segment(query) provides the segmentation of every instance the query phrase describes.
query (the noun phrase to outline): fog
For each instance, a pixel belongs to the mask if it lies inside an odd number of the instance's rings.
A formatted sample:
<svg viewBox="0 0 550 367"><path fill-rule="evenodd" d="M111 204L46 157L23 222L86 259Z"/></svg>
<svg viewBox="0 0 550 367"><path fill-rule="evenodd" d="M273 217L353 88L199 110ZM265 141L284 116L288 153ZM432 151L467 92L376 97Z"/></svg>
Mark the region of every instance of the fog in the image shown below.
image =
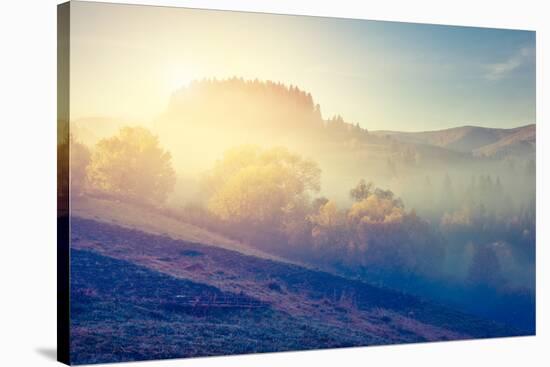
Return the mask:
<svg viewBox="0 0 550 367"><path fill-rule="evenodd" d="M98 176L104 181L105 167L93 165L94 158L105 160L105 155L94 154L105 139L115 137L120 127L144 125L157 140L159 155L165 158L152 161L171 165L175 179L174 183L156 180L150 186L167 188L154 204L187 221L281 256L306 263L314 267L419 295L525 329L534 328L535 254L535 139L533 126L517 130L479 131L470 127L428 135L436 142L426 140L425 134L414 139L384 132L371 132L339 116L325 117L311 95L293 86L234 78L222 81L208 80L192 83L174 94L166 107L154 120L146 123L94 118L72 122L71 131L75 141L91 151L91 168L84 168L82 175L91 181L83 184L83 192L98 192ZM145 170L134 177L147 177ZM353 188L360 195L349 195ZM517 319L518 310L525 317Z"/></svg>

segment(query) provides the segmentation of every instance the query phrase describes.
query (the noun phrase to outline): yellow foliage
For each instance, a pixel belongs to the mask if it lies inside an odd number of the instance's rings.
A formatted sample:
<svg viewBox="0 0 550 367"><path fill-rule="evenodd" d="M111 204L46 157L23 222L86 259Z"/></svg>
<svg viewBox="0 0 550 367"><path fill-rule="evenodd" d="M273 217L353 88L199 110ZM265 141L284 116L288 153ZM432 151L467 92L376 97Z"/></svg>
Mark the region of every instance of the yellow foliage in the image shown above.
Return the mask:
<svg viewBox="0 0 550 367"><path fill-rule="evenodd" d="M151 202L163 201L168 193L172 191L176 180L175 173L172 167L170 153L160 147L158 138L145 128L135 127L126 127L121 129L118 135L98 141L92 156L91 162L87 170L88 179L94 188L108 193Z"/></svg>
<svg viewBox="0 0 550 367"><path fill-rule="evenodd" d="M329 228L340 225L344 224L344 217L339 211L335 202L333 201L329 201L319 208L319 213L310 217L311 223L318 227L324 227Z"/></svg>
<svg viewBox="0 0 550 367"><path fill-rule="evenodd" d="M396 206L394 200L385 198L381 198L375 195L369 195L367 198L353 204L348 213L349 219L355 222L370 223L395 223L402 222L405 212L403 208L399 206Z"/></svg>
<svg viewBox="0 0 550 367"><path fill-rule="evenodd" d="M470 209L466 206L458 210L451 213L445 213L441 220L441 225L446 228L455 227L461 227L463 228L472 225L472 214Z"/></svg>
<svg viewBox="0 0 550 367"><path fill-rule="evenodd" d="M279 226L284 224L284 218L296 211L305 204L304 198L311 192L319 190L320 183L320 170L314 162L302 158L283 148L276 148L265 150L255 146L243 146L227 151L224 156L207 175L204 183L206 191L211 195L208 204L209 210L224 220L244 223L271 224Z"/></svg>

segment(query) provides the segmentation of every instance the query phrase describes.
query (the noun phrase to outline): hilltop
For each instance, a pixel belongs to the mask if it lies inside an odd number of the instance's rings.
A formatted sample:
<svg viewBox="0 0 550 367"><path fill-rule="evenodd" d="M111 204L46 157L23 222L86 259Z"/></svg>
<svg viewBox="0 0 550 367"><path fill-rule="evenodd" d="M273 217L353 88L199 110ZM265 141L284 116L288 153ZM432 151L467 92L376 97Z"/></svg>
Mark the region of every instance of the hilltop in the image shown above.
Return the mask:
<svg viewBox="0 0 550 367"><path fill-rule="evenodd" d="M524 154L534 152L536 126L532 124L530 125L508 129L489 128L474 126L465 126L433 131L415 132L383 131L373 131L372 134L380 136L387 136L401 142L417 144L422 144L439 147L458 152L469 153L480 156L495 156L506 153L513 154Z"/></svg>
<svg viewBox="0 0 550 367"><path fill-rule="evenodd" d="M269 81L249 80L232 78L223 80L209 79L195 81L175 92L167 102L167 106L155 120L147 123L152 133L158 136L160 145L169 151L178 176L177 191L180 199L196 202L201 200L198 178L214 165L229 149L244 145L254 145L266 147L284 147L318 163L323 173L322 194L344 203L348 199L342 187L349 188L362 178L392 189L407 200L416 201L415 187L427 177L439 181L448 174L460 176L467 170L474 175L494 175L513 183L517 175L510 167L520 172L527 172L533 165L536 147L535 124L513 129L496 129L473 126L465 126L442 130L418 132L370 131L362 126L368 126L369 121L362 121L362 125L348 121L340 116L324 117L321 107L310 93L295 86ZM135 122L101 118L72 121L71 132L77 139L91 147L100 139L112 136L124 124L135 125ZM405 178L416 178L415 185L405 185Z"/></svg>
<svg viewBox="0 0 550 367"><path fill-rule="evenodd" d="M148 123L180 160L184 154L180 154L183 145L191 145L201 140L214 140L220 148L227 148L227 141L231 141L234 145L256 141L265 141L272 145L278 144L292 146L302 145L302 149L316 154L319 150L341 150L349 152L363 152L365 156L386 159L417 153L425 158L430 165L436 162L462 161L472 157L501 157L511 155L525 156L534 153L536 128L534 124L509 129L491 128L469 125L439 130L411 132L384 130L369 131L364 125L368 126L369 121L363 121L361 126L356 122L348 122L341 116L322 117L322 108L314 99L312 95L296 86L270 81L250 80L234 77L227 79L210 79L196 80L173 93L165 109L152 123ZM98 117L79 119L71 123L71 133L84 143L92 145L102 138L113 135L121 126L143 124L132 121L123 121L119 119ZM219 140L216 135L232 138ZM304 138L310 142L303 147Z"/></svg>

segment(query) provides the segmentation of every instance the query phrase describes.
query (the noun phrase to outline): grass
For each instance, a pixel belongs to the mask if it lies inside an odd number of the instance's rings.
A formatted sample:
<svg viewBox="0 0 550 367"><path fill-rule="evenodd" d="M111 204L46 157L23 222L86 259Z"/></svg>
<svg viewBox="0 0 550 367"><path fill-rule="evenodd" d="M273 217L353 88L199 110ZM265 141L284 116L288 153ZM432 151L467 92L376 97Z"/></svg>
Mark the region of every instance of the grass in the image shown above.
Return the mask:
<svg viewBox="0 0 550 367"><path fill-rule="evenodd" d="M138 205L110 199L104 199L85 196L74 198L71 202L71 215L117 225L128 228L136 229L150 233L169 236L181 240L200 243L237 251L259 257L282 261L286 260L231 239L224 236L188 223L183 222L147 207L142 207Z"/></svg>
<svg viewBox="0 0 550 367"><path fill-rule="evenodd" d="M214 246L209 246L73 216L71 220L72 241L71 344L72 362L77 364L262 352L357 346L517 335L514 330L429 303L414 297L296 265L253 256Z"/></svg>
<svg viewBox="0 0 550 367"><path fill-rule="evenodd" d="M71 253L73 270L71 284L72 288L71 361L75 364L82 364L172 358L281 351L318 348L330 348L384 343L383 339L315 322L275 310L267 304L244 295L222 292L217 288L172 277L140 267L124 261L113 259L90 252L73 249Z"/></svg>

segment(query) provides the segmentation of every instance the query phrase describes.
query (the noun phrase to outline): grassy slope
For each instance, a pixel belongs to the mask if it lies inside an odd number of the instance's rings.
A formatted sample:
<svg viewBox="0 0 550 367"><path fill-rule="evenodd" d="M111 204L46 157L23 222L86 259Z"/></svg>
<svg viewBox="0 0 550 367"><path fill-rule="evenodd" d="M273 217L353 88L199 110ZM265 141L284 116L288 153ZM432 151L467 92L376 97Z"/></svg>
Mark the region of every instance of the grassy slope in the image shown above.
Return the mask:
<svg viewBox="0 0 550 367"><path fill-rule="evenodd" d="M221 235L196 226L188 223L182 222L146 208L123 202L87 197L81 197L72 199L71 206L71 212L73 216L90 219L107 223L116 224L123 227L142 230L149 233L169 236L176 239L180 239L185 241L198 242L205 244L237 251L262 258L275 259L275 260L284 261L283 259L256 249L245 244L227 238Z"/></svg>
<svg viewBox="0 0 550 367"><path fill-rule="evenodd" d="M71 345L71 358L73 364L83 364L215 355L293 350L320 347L343 347L361 344L384 343L383 339L294 317L275 310L264 304L246 296L223 292L214 287L179 279L122 261L88 252L72 249L73 275ZM200 306L201 300L209 306Z"/></svg>
<svg viewBox="0 0 550 367"><path fill-rule="evenodd" d="M299 266L216 247L204 245L85 219L72 217L73 250L73 314L73 355L77 363L240 353L442 340L515 335L514 331L398 293Z"/></svg>

